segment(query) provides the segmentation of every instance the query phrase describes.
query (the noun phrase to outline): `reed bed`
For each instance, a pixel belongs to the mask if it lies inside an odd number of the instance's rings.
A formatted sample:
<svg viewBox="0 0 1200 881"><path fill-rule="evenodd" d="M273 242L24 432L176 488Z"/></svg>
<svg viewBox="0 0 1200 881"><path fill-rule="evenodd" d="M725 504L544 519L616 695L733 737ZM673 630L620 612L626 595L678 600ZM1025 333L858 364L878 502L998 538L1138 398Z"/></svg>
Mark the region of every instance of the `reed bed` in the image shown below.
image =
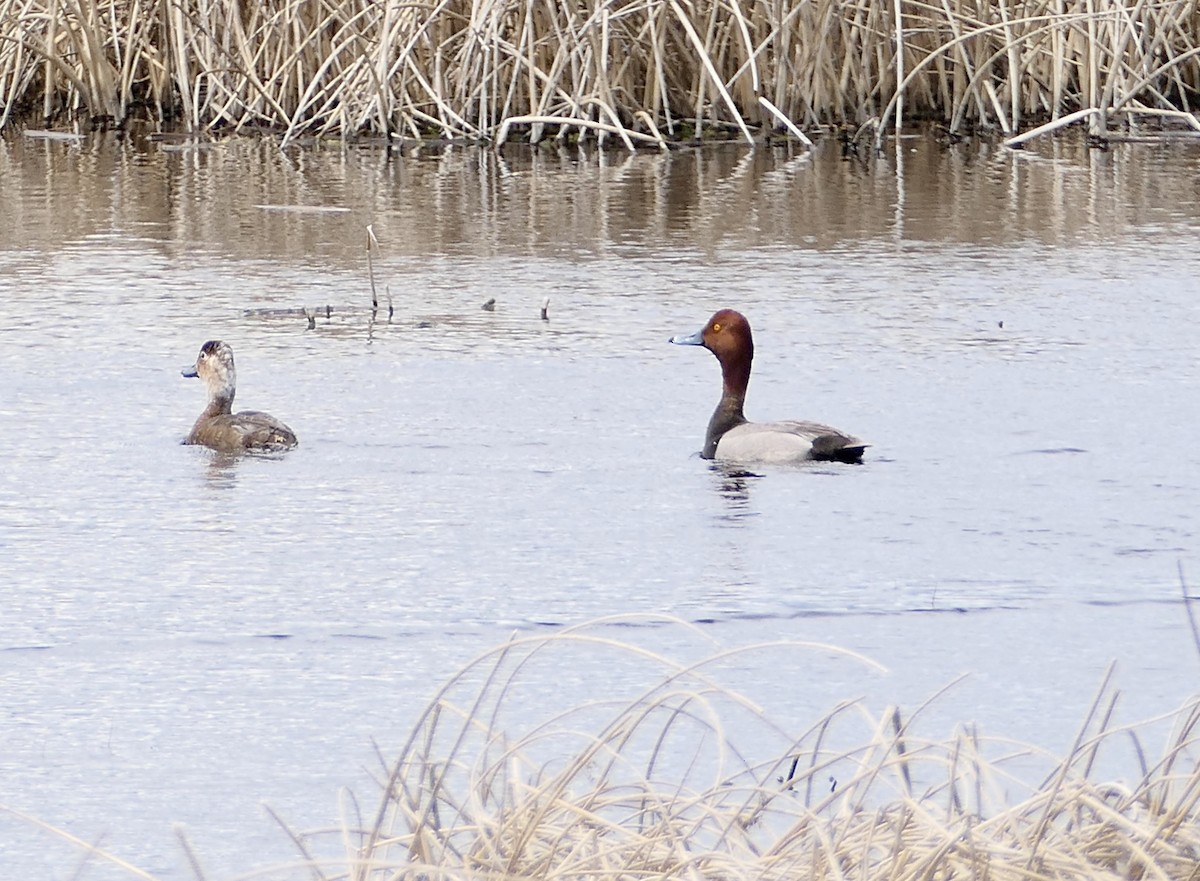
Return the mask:
<svg viewBox="0 0 1200 881"><path fill-rule="evenodd" d="M264 128L281 132L285 144L303 136L348 138L369 135L503 142L517 133L530 140L587 135L633 147L720 135L754 141L776 130L804 140L804 130L833 125L890 130L915 117L941 121L954 135L982 127L1010 134L1082 111L1099 134L1121 114L1169 114L1198 129L1192 113L1200 80L1200 0L629 0L557 2L542 0L271 0L0 0L0 126L32 117L118 127L140 117L194 131Z"/></svg>
<svg viewBox="0 0 1200 881"><path fill-rule="evenodd" d="M711 655L685 666L621 642L590 625L561 635L515 640L472 663L439 692L380 781L384 796L376 814L363 824L353 811L342 834L349 861L322 862L297 835L310 866L324 878L383 879L798 879L1022 879L1151 879L1193 881L1200 877L1200 702L1193 702L1168 719L1174 724L1161 757L1151 763L1135 729L1112 724L1117 696L1107 679L1065 757L1058 758L963 727L948 739L926 740L915 733L914 717L892 706L875 716L853 701L838 706L797 735L789 734L747 697L718 683L722 669L780 645ZM559 712L531 711L519 694L521 680L539 658L553 669L570 669L569 654L580 649L636 655L661 667L661 677L640 695L607 703L583 702ZM1095 771L1116 749L1125 754L1134 782L1102 781ZM785 647L802 655L814 646ZM1037 778L1024 785L1021 771Z"/></svg>
<svg viewBox="0 0 1200 881"><path fill-rule="evenodd" d="M1116 725L1111 670L1062 758L960 725L949 737L930 739L917 733L927 706L870 713L857 701L845 701L793 733L745 694L722 684L730 670L773 670L768 690L806 687L798 672L869 660L830 646L777 643L714 653L699 630L685 651L700 660L680 664L645 647L668 630L678 647L680 621L597 621L552 635L515 639L479 657L438 690L392 761L380 763L378 808L367 817L347 794L341 829L306 835L290 832L301 856L296 864L239 876L379 881L383 879L635 881L639 879L869 881L1132 879L1197 881L1200 869L1200 700L1138 726ZM610 690L641 681L610 700L547 701L549 682L570 694L572 671L604 669ZM63 832L59 834L138 879L152 876ZM614 623L641 625L641 646L615 638ZM1166 740L1157 760L1142 742L1147 731ZM1104 780L1103 767L1119 767L1125 780ZM184 846L199 879L207 877L185 840Z"/></svg>

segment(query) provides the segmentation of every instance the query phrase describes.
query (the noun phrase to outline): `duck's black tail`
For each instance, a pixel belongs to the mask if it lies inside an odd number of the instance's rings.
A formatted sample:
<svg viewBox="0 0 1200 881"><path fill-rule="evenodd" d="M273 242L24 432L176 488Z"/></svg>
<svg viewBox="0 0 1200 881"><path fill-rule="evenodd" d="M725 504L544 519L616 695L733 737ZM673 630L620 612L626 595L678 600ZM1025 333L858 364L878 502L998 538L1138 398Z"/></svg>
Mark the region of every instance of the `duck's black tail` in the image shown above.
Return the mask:
<svg viewBox="0 0 1200 881"><path fill-rule="evenodd" d="M813 439L812 444L811 458L820 461L836 461L851 464L860 463L865 450L869 445L857 439L838 434L829 434L819 436Z"/></svg>

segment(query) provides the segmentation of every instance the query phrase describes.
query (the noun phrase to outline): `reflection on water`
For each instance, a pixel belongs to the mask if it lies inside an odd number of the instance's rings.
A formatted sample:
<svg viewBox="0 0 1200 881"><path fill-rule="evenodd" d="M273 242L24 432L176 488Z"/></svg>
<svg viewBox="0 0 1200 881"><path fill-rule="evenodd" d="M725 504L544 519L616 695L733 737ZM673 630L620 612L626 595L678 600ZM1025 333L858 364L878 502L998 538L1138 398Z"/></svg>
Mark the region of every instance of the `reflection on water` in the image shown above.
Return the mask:
<svg viewBox="0 0 1200 881"><path fill-rule="evenodd" d="M1162 173L1163 163L1177 162L1187 147L1148 146L1108 152L1089 150L1072 140L1052 139L1027 152L973 144L939 147L928 141L906 139L899 151L842 162L831 148L814 155L793 148L684 150L642 155L515 147L500 153L448 147L419 147L399 156L362 148L280 152L269 140L229 140L187 153L136 137L122 142L110 133L71 143L15 138L0 141L0 179L15 198L0 220L0 240L27 247L81 241L95 234L133 236L174 256L212 247L231 257L268 260L289 253L360 270L368 222L392 259L458 254L478 256L601 253L671 241L682 255L714 254L718 249L780 246L837 250L855 242L956 242L985 247L1016 241L1050 244L1118 236L1133 226L1155 233L1192 216L1177 182L1191 176ZM59 210L72 197L80 211Z"/></svg>
<svg viewBox="0 0 1200 881"><path fill-rule="evenodd" d="M239 461L240 457L232 454L214 451L205 451L204 453L209 459L205 473L206 485L216 490L229 490L235 485Z"/></svg>
<svg viewBox="0 0 1200 881"><path fill-rule="evenodd" d="M170 822L184 823L217 878L293 855L258 811L266 799L297 827L336 825L335 792L407 730L404 722L454 667L517 630L611 614L678 614L728 642L785 638L835 642L867 653L895 671L883 685L837 674L790 671L773 709L803 724L835 701L872 690L886 701L917 703L961 671L978 680L929 724L978 718L990 731L1047 742L1074 730L1104 666L1118 655L1134 708L1158 713L1189 687L1176 673L1191 644L1178 602L1177 563L1197 546L1200 461L1195 449L1197 214L1200 155L1192 147L1122 146L1103 154L1057 139L1024 152L905 139L899 152L842 162L836 143L816 152L722 148L631 156L551 148L279 151L270 141L234 140L186 150L99 134L74 142L0 140L0 295L0 575L7 586L2 649L11 669L2 680L5 800L174 879L189 876L172 843ZM695 457L716 394L714 372L664 341L732 305L751 317L758 347L746 407L749 418L797 417L850 427L873 443L863 465L737 470ZM303 443L285 456L231 458L179 444L202 404L177 371L207 338L229 340L253 386L239 405L285 414ZM70 873L23 829L2 860L24 878ZM630 685L615 669L569 671L598 696ZM367 225L380 241L368 270Z"/></svg>
<svg viewBox="0 0 1200 881"><path fill-rule="evenodd" d="M237 454L209 449L197 446L187 446L188 455L204 461L203 486L218 491L227 491L236 487L240 468L260 467L257 463L281 461L288 455L288 451L257 451ZM271 467L267 465L261 467Z"/></svg>
<svg viewBox="0 0 1200 881"><path fill-rule="evenodd" d="M720 462L715 462L710 465L717 491L725 504L718 519L728 526L740 526L745 518L758 515L751 505L751 491L752 481L761 479L762 475L754 473L738 466Z"/></svg>

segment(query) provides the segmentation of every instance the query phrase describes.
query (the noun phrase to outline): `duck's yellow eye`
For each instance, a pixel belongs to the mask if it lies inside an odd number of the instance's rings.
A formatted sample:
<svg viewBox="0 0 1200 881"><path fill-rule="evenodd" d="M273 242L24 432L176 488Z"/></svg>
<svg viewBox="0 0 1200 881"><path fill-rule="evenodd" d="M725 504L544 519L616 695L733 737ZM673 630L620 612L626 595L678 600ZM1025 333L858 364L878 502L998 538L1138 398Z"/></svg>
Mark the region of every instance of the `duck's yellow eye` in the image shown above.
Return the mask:
<svg viewBox="0 0 1200 881"><path fill-rule="evenodd" d="M719 323L714 323L712 327L713 332L719 332L721 329L721 324Z"/></svg>

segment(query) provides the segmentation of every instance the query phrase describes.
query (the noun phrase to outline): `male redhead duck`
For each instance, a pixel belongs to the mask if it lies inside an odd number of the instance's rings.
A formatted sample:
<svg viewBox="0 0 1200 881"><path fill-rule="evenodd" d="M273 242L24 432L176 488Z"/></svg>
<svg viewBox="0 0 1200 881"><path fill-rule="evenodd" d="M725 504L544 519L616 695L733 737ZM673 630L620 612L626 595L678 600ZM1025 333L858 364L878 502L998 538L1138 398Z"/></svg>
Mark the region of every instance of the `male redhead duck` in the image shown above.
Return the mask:
<svg viewBox="0 0 1200 881"><path fill-rule="evenodd" d="M203 445L222 452L255 451L282 451L296 446L298 442L294 432L287 426L269 414L250 410L232 413L232 405L236 389L236 371L231 347L222 341L214 340L203 343L195 365L183 368L182 376L203 378L208 392L208 404L193 426L184 444Z"/></svg>
<svg viewBox="0 0 1200 881"><path fill-rule="evenodd" d="M749 422L743 414L743 406L751 371L754 348L750 324L742 314L731 309L722 309L714 314L702 329L691 335L671 337L670 343L702 346L712 351L721 365L723 376L723 394L710 420L701 456L706 459L781 463L808 460L859 462L868 443L823 424L803 421Z"/></svg>

